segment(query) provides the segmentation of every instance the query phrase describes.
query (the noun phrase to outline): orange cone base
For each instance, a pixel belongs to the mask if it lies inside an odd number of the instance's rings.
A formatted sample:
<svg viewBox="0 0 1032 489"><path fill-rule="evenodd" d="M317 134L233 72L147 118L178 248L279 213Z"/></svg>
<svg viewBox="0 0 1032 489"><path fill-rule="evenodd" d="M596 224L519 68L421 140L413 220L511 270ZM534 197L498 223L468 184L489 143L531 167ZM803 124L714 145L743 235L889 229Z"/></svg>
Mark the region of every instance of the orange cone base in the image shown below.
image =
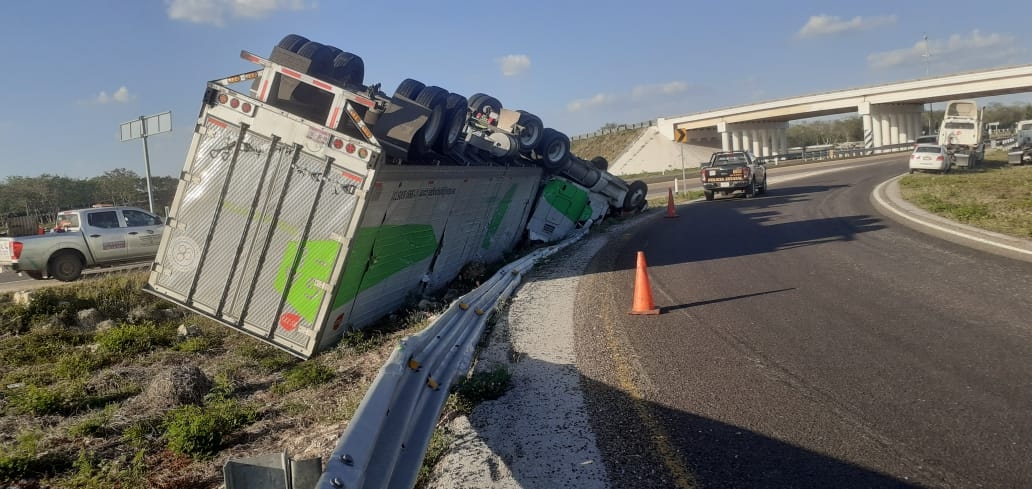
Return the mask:
<svg viewBox="0 0 1032 489"><path fill-rule="evenodd" d="M628 314L637 315L656 315L660 314L660 308L653 308L655 309L637 310L631 309Z"/></svg>

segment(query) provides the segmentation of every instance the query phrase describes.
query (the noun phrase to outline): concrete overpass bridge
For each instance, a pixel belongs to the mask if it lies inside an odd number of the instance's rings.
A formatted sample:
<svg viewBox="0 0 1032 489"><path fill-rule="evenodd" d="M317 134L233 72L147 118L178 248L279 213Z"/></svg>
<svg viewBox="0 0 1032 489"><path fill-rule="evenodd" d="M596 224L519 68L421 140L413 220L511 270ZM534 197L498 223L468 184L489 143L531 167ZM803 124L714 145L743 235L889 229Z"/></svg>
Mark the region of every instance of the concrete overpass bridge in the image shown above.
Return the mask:
<svg viewBox="0 0 1032 489"><path fill-rule="evenodd" d="M861 88L849 89L751 104L657 120L657 131L673 141L714 147L719 146L726 150L750 150L758 156L771 156L786 153L788 121L837 114L858 113L862 118L866 149L908 142L921 134L921 117L923 104L1027 92L1032 91L1032 65L1017 66L942 76Z"/></svg>

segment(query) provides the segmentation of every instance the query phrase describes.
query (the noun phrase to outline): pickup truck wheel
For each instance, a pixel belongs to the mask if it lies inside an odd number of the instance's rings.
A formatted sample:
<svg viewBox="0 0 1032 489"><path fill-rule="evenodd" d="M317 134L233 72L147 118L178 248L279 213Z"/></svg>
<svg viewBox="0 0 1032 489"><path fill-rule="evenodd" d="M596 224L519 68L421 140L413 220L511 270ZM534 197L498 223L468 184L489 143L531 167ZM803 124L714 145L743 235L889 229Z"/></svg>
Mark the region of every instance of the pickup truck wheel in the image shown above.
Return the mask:
<svg viewBox="0 0 1032 489"><path fill-rule="evenodd" d="M714 200L714 192L710 190L704 190L704 194L705 200L710 201Z"/></svg>
<svg viewBox="0 0 1032 489"><path fill-rule="evenodd" d="M744 193L745 198L751 198L755 197L756 193L756 185L755 181L750 181L750 182L749 186L745 189L745 195Z"/></svg>
<svg viewBox="0 0 1032 489"><path fill-rule="evenodd" d="M43 280L43 273L40 271L23 271L24 274L35 280Z"/></svg>
<svg viewBox="0 0 1032 489"><path fill-rule="evenodd" d="M757 193L762 194L766 193L767 187L767 179L765 175L762 185L759 188Z"/></svg>
<svg viewBox="0 0 1032 489"><path fill-rule="evenodd" d="M83 264L81 258L73 253L63 251L50 260L50 275L59 281L68 282L74 281L80 278L83 268Z"/></svg>

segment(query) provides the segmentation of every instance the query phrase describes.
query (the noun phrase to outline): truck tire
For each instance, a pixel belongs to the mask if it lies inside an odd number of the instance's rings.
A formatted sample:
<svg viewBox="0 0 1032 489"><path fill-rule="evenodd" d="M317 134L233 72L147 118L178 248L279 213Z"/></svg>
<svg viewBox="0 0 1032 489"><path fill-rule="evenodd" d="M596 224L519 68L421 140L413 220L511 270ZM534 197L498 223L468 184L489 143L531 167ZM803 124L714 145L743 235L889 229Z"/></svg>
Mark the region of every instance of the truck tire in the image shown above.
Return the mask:
<svg viewBox="0 0 1032 489"><path fill-rule="evenodd" d="M488 115L490 111L498 112L503 108L501 103L498 99L482 93L477 93L469 98L469 106L474 114L481 113Z"/></svg>
<svg viewBox="0 0 1032 489"><path fill-rule="evenodd" d="M704 194L705 200L710 201L714 200L714 191L710 190L703 190Z"/></svg>
<svg viewBox="0 0 1032 489"><path fill-rule="evenodd" d="M646 197L648 189L646 183L640 180L637 180L629 184L622 208L624 212L635 212L641 210L644 206L646 202Z"/></svg>
<svg viewBox="0 0 1032 489"><path fill-rule="evenodd" d="M332 77L334 82L343 87L362 87L364 80L364 62L362 58L350 52L340 52L334 59L332 63Z"/></svg>
<svg viewBox="0 0 1032 489"><path fill-rule="evenodd" d="M539 165L551 173L557 173L563 170L570 162L570 140L566 135L552 128L544 129L542 138L538 147L535 151L540 155Z"/></svg>
<svg viewBox="0 0 1032 489"><path fill-rule="evenodd" d="M296 53L303 45L309 42L308 38L295 34L291 34L286 36L278 43L277 47Z"/></svg>
<svg viewBox="0 0 1032 489"><path fill-rule="evenodd" d="M418 97L419 93L425 86L423 83L413 79L404 79L399 85L395 91L394 96L402 96L414 100Z"/></svg>
<svg viewBox="0 0 1032 489"><path fill-rule="evenodd" d="M597 156L590 161L593 166L598 169L602 171L608 171L608 163L607 159L601 156Z"/></svg>
<svg viewBox="0 0 1032 489"><path fill-rule="evenodd" d="M441 153L445 154L451 151L460 139L468 117L468 101L464 96L454 93L450 93L446 99L445 104L445 122L444 127L434 147Z"/></svg>
<svg viewBox="0 0 1032 489"><path fill-rule="evenodd" d="M543 135L544 128L542 120L538 116L522 110L518 111L520 115L517 124L524 128L520 133L518 139L521 153L527 154L533 151L540 142Z"/></svg>
<svg viewBox="0 0 1032 489"><path fill-rule="evenodd" d="M62 251L57 254L50 260L49 267L49 275L62 282L69 282L74 281L80 278L83 268L83 263L82 258L75 253L67 251Z"/></svg>
<svg viewBox="0 0 1032 489"><path fill-rule="evenodd" d="M428 119L418 133L420 153L426 153L430 151L444 129L445 121L445 112L446 102L449 92L437 86L429 86L423 88L415 100L416 103L430 109L431 113Z"/></svg>
<svg viewBox="0 0 1032 489"><path fill-rule="evenodd" d="M311 60L311 62L305 73L317 78L327 78L332 76L332 64L334 59L340 51L340 50L331 46L327 46L320 43L309 41L298 50L297 54Z"/></svg>

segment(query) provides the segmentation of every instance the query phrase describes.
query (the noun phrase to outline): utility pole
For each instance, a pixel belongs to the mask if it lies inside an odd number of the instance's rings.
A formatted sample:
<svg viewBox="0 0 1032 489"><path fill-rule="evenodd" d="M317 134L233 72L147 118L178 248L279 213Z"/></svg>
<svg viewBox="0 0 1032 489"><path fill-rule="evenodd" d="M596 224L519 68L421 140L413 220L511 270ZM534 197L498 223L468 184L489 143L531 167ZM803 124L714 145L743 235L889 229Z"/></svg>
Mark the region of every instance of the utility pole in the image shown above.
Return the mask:
<svg viewBox="0 0 1032 489"><path fill-rule="evenodd" d="M929 68L931 54L930 54L928 44L928 37L926 33L923 37L924 43L924 52L921 56L924 58L926 71L926 79L930 77L930 66ZM927 112L928 114L928 135L932 135L932 110L931 103L929 103Z"/></svg>

